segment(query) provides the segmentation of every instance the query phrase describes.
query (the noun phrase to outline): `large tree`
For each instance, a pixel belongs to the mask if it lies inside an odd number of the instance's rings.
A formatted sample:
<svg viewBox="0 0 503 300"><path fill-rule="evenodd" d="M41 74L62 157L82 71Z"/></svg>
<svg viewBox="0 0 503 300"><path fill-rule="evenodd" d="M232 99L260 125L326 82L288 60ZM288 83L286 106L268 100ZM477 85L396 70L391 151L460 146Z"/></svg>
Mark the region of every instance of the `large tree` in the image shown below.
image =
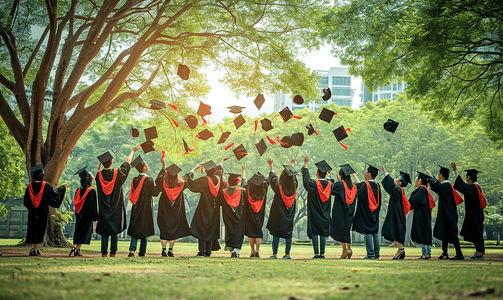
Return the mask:
<svg viewBox="0 0 503 300"><path fill-rule="evenodd" d="M26 157L26 170L37 164L43 163L47 181L55 186L63 171L68 157L79 138L93 122L102 116L115 117L122 114L134 114L136 106L148 106L146 94L186 108L188 100L204 96L209 88L205 83L205 76L198 70L213 64L225 72L224 81L239 94L253 95L259 92L283 90L308 96L316 94L317 76L296 59L300 47L316 47L319 43L312 28L312 22L324 2L297 0L221 1L117 0L85 1L71 0L61 1L13 0L0 3L0 115ZM190 68L190 80L182 81L175 73L180 62ZM61 240L60 231L51 221L48 245ZM50 116L46 125L43 118L46 95L49 95ZM43 31L40 36L33 33L39 28ZM9 105L9 99L15 99L14 105Z"/></svg>
<svg viewBox="0 0 503 300"><path fill-rule="evenodd" d="M350 66L350 73L362 76L366 85L373 89L381 85L387 85L396 80L403 80L408 83L407 96L421 104L423 109L434 112L433 117L446 122L468 123L477 118L483 125L487 136L494 142L503 145L503 101L502 97L503 69L503 7L499 1L481 1L471 0L463 1L409 0L391 1L369 0L354 0L350 1L336 1L336 5L325 14L318 22L319 28L325 38L334 45L334 54L340 58L342 63Z"/></svg>

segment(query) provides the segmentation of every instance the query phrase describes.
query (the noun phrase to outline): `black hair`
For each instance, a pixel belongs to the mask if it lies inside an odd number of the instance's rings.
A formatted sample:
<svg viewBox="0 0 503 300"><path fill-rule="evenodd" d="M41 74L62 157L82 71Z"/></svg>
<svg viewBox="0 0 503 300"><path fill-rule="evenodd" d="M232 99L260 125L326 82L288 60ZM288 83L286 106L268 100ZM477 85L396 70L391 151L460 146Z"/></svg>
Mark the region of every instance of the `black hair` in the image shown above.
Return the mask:
<svg viewBox="0 0 503 300"><path fill-rule="evenodd" d="M81 186L85 188L91 186L92 182L92 176L90 172L89 171L85 171L79 174L80 178Z"/></svg>
<svg viewBox="0 0 503 300"><path fill-rule="evenodd" d="M109 168L111 166L112 162L112 160L110 160L101 164L106 168Z"/></svg>
<svg viewBox="0 0 503 300"><path fill-rule="evenodd" d="M447 180L449 179L449 171L447 168L446 171L442 169L438 172L443 175L444 179Z"/></svg>
<svg viewBox="0 0 503 300"><path fill-rule="evenodd" d="M349 189L352 189L353 185L350 175L345 175L345 174L342 169L340 169L339 174L341 178L342 181L344 181Z"/></svg>
<svg viewBox="0 0 503 300"><path fill-rule="evenodd" d="M322 172L322 171L318 169L317 172L320 178L325 178L327 173L328 172Z"/></svg>
<svg viewBox="0 0 503 300"><path fill-rule="evenodd" d="M467 177L471 177L470 178L473 182L477 182L477 174L471 173L469 176L467 173Z"/></svg>
<svg viewBox="0 0 503 300"><path fill-rule="evenodd" d="M375 179L376 178L378 174L378 170L373 170L375 169L368 168L367 170L372 177L372 179Z"/></svg>
<svg viewBox="0 0 503 300"><path fill-rule="evenodd" d="M402 188L407 186L408 184L408 182L401 176L399 176L400 182L401 182L401 186Z"/></svg>
<svg viewBox="0 0 503 300"><path fill-rule="evenodd" d="M44 177L44 175L45 175L43 171L39 172L31 173L32 177L32 180L35 181L43 181Z"/></svg>

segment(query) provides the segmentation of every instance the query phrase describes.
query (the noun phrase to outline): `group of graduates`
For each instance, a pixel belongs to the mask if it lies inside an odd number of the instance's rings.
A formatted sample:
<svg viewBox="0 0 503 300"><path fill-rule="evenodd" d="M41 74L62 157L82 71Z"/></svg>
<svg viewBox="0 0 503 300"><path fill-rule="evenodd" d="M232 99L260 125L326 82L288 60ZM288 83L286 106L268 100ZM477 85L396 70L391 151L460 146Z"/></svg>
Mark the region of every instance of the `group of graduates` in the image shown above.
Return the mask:
<svg viewBox="0 0 503 300"><path fill-rule="evenodd" d="M198 239L198 257L209 257L212 252L220 249L220 206L225 227L225 243L232 257L239 257L244 238L247 235L251 249L251 257L259 257L268 188L274 192L266 228L273 237L271 258L277 258L280 238L285 239L285 260L290 258L298 183L294 157L277 176L271 158L266 158L270 170L268 179L258 171L248 181L245 176L246 165L242 165L242 174L224 174L223 163L230 158L225 156L218 165L211 161L198 164L182 177L180 168L175 163L168 167L161 157L162 169L155 180L147 174L149 167L140 155L132 160L140 145L136 145L122 165L113 170L113 156L108 152L97 157L104 168L96 174L96 189L92 184L95 178L85 167L77 172L81 180L81 187L76 191L74 199L76 225L71 256L81 256L81 244L89 244L93 233L93 222L97 221L96 233L101 235L101 251L103 258L108 256L108 241L110 240L110 257L114 257L117 251L118 234L126 230L130 238L129 257L134 257L140 239L139 256L145 256L148 237L154 235L153 198L160 194L157 223L159 227L163 256L174 257L173 248L176 240L191 235ZM382 205L381 185L390 197L381 233L384 238L397 244L398 250L393 259L403 259L405 255L404 245L406 229L406 215L414 211L411 233L411 240L423 245L421 260L431 258L432 235L442 241L442 254L438 259L448 259L448 243L453 244L457 254L449 259L464 260L459 244L456 206L464 201L458 192L464 195L466 212L461 234L465 240L475 243L476 252L470 259L484 259L483 227L485 199L477 181L478 170L467 170L466 182L459 176L455 163L450 164L456 175L454 186L448 181L450 169L441 167L436 178L419 172L414 181L415 189L407 199L403 188L412 182L409 174L401 172L394 180L381 165L385 177L380 184L375 180L380 170L368 163L362 183L350 165L342 165L335 178L331 177L332 167L324 160L316 163L316 179L311 178L308 168L309 158L305 156L302 170L302 183L307 193L307 233L313 244L314 259L325 258L326 239L330 236L342 245L341 258L352 258L351 230L363 234L367 253L364 259L380 259L379 216ZM43 166L32 167L32 181L26 189L24 203L29 212L26 242L33 245L29 256L40 256L39 245L44 240L48 219L48 208L60 206L66 191L67 183L55 190L44 179ZM190 226L186 219L184 189L201 195ZM132 203L129 226L126 225L126 205L124 201L123 188L132 166L140 173L131 180L129 199ZM428 186L439 196L436 222L432 234L431 223L431 211L436 205ZM207 174L195 179L195 171L201 167Z"/></svg>

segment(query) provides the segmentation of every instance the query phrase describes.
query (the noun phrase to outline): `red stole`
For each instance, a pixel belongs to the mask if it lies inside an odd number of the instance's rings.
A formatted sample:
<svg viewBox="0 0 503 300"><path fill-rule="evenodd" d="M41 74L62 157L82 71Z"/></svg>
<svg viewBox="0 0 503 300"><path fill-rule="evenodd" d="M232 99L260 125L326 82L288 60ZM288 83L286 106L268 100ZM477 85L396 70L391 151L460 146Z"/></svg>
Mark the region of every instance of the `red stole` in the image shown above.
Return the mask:
<svg viewBox="0 0 503 300"><path fill-rule="evenodd" d="M117 177L118 169L115 169L114 172L112 180L109 182L108 182L104 180L102 175L102 171L100 171L98 176L99 178L100 184L104 194L106 195L110 195L112 192L114 188L115 182Z"/></svg>
<svg viewBox="0 0 503 300"><path fill-rule="evenodd" d="M236 207L239 206L240 200L241 192L239 188L237 188L234 194L230 195L227 194L225 189L224 191L223 189L223 194L226 202L232 207Z"/></svg>
<svg viewBox="0 0 503 300"><path fill-rule="evenodd" d="M343 184L345 189L345 201L347 205L349 205L353 203L356 197L357 193L357 189L355 185L353 183L353 186L351 190L349 190L345 181L342 181Z"/></svg>
<svg viewBox="0 0 503 300"><path fill-rule="evenodd" d="M450 182L449 183L452 189L454 198L456 205L456 206L464 202L463 198L459 195L459 194L454 188Z"/></svg>
<svg viewBox="0 0 503 300"><path fill-rule="evenodd" d="M82 208L88 194L93 187L88 187L82 197L80 196L80 192L82 188L82 187L76 191L74 199L74 205L76 213L79 214Z"/></svg>
<svg viewBox="0 0 503 300"><path fill-rule="evenodd" d="M429 208L431 213L432 210L436 205L433 197L429 191L429 190L426 186L422 185L427 191L428 196Z"/></svg>
<svg viewBox="0 0 503 300"><path fill-rule="evenodd" d="M282 188L280 184L279 187L280 193L286 207L287 208L293 207L292 206L295 200L296 196L296 189L294 193L294 194L290 196L286 196L284 193Z"/></svg>
<svg viewBox="0 0 503 300"><path fill-rule="evenodd" d="M265 194L264 197L260 200L254 200L250 195L248 190L248 199L252 209L255 213L258 213L260 211L263 204L264 198L265 200Z"/></svg>
<svg viewBox="0 0 503 300"><path fill-rule="evenodd" d="M163 184L164 190L169 200L174 201L177 199L183 188L184 184L182 183L181 185L174 188L168 188L165 181L163 181Z"/></svg>
<svg viewBox="0 0 503 300"><path fill-rule="evenodd" d="M401 198L402 196L402 201L404 212L404 217L406 217L407 213L408 213L410 208L410 204L405 195L402 187L400 187L402 193Z"/></svg>
<svg viewBox="0 0 503 300"><path fill-rule="evenodd" d="M480 188L477 184L474 184L478 191L480 204L481 209L485 209L487 204L486 201L485 197L482 192Z"/></svg>
<svg viewBox="0 0 503 300"><path fill-rule="evenodd" d="M212 180L210 176L206 176L208 180L208 186L211 193L215 198L218 194L220 187L220 177L217 176L217 181L218 181L216 185L214 185Z"/></svg>
<svg viewBox="0 0 503 300"><path fill-rule="evenodd" d="M378 195L377 196L377 200L376 198L372 191L370 184L368 181L365 181L367 188L368 200L369 204L369 208L372 212L376 210L378 208L379 202L378 204L379 194L379 185L377 185L378 187L377 191Z"/></svg>
<svg viewBox="0 0 503 300"><path fill-rule="evenodd" d="M131 187L131 191L129 197L130 201L135 205L139 197L143 183L144 183L144 180L149 176L143 176L140 181L136 189L133 187L133 183L134 179L132 180Z"/></svg>
<svg viewBox="0 0 503 300"><path fill-rule="evenodd" d="M39 193L36 195L34 195L32 184L31 182L29 185L29 192L32 203L35 208L38 208L40 204L45 186L46 182L44 181L42 181L42 182Z"/></svg>
<svg viewBox="0 0 503 300"><path fill-rule="evenodd" d="M324 190L321 183L318 179L316 182L317 188L319 195L320 199L323 203L327 201L330 197L332 184L329 180L327 185Z"/></svg>

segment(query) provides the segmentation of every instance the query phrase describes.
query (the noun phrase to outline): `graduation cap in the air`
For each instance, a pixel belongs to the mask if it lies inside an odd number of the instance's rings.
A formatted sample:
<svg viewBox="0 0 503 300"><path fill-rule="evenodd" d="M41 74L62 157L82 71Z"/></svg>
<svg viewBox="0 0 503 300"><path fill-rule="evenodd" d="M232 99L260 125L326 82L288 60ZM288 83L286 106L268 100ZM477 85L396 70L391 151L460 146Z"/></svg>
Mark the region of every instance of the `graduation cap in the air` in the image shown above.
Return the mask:
<svg viewBox="0 0 503 300"><path fill-rule="evenodd" d="M40 164L39 165L31 167L31 173L34 174L38 174L43 172L43 166L44 165Z"/></svg>
<svg viewBox="0 0 503 300"><path fill-rule="evenodd" d="M138 137L139 135L139 130L133 127L131 127L131 134L133 137L134 138Z"/></svg>
<svg viewBox="0 0 503 300"><path fill-rule="evenodd" d="M187 124L190 129L194 129L198 124L198 119L193 115L189 115L183 120L185 120Z"/></svg>
<svg viewBox="0 0 503 300"><path fill-rule="evenodd" d="M77 171L74 175L79 175L82 179L83 175L84 177L87 176L87 166L88 168L87 164L86 166Z"/></svg>
<svg viewBox="0 0 503 300"><path fill-rule="evenodd" d="M291 176L296 175L298 175L298 173L292 165L283 165L284 169L284 171L285 171L287 175Z"/></svg>
<svg viewBox="0 0 503 300"><path fill-rule="evenodd" d="M331 170L332 170L332 167L324 160L317 162L314 164L317 166L318 170L322 172L322 173L326 173Z"/></svg>
<svg viewBox="0 0 503 300"><path fill-rule="evenodd" d="M475 169L470 169L466 170L463 170L468 174L466 175L472 177L472 175L477 175L478 173L482 173L481 172Z"/></svg>
<svg viewBox="0 0 503 300"><path fill-rule="evenodd" d="M322 89L323 94L322 99L326 101L329 101L327 100L331 99L332 94L330 88L326 88Z"/></svg>
<svg viewBox="0 0 503 300"><path fill-rule="evenodd" d="M185 154L188 154L194 150L190 148L189 147L187 143L186 143L184 139L182 139L185 151L184 155Z"/></svg>
<svg viewBox="0 0 503 300"><path fill-rule="evenodd" d="M279 112L285 123L286 122L293 117L293 113L292 112L289 108L288 106Z"/></svg>
<svg viewBox="0 0 503 300"><path fill-rule="evenodd" d="M230 136L231 132L227 131L226 132L222 132L222 133L217 143L217 144L221 144L225 142L228 138Z"/></svg>
<svg viewBox="0 0 503 300"><path fill-rule="evenodd" d="M242 115L241 113L240 115L239 115L235 118L233 122L234 122L235 128L238 129L245 123L246 123L246 121Z"/></svg>
<svg viewBox="0 0 503 300"><path fill-rule="evenodd" d="M264 103L265 101L265 99L263 95L259 93L256 97L253 102L254 102L255 106L260 110L260 109Z"/></svg>
<svg viewBox="0 0 503 300"><path fill-rule="evenodd" d="M400 171L400 177L405 181L410 184L411 183L411 179L409 174L404 172Z"/></svg>
<svg viewBox="0 0 503 300"><path fill-rule="evenodd" d="M258 151L260 156L264 155L263 154L267 149L266 143L265 142L263 138L256 144L255 145Z"/></svg>
<svg viewBox="0 0 503 300"><path fill-rule="evenodd" d="M113 157L109 151L106 151L106 152L102 154L97 157L100 162L101 163L105 163L113 159Z"/></svg>
<svg viewBox="0 0 503 300"><path fill-rule="evenodd" d="M267 181L267 178L259 172L258 172L252 176L248 181L253 184L257 186L260 186L263 182Z"/></svg>
<svg viewBox="0 0 503 300"><path fill-rule="evenodd" d="M330 123L333 117L336 113L324 107L320 113L319 118L320 119L328 123Z"/></svg>
<svg viewBox="0 0 503 300"><path fill-rule="evenodd" d="M228 178L228 182L229 186L236 186L239 182L239 180L238 180L241 176L238 174L230 173Z"/></svg>
<svg viewBox="0 0 503 300"><path fill-rule="evenodd" d="M293 147L294 146L299 146L299 147L303 145L304 139L304 134L301 132L297 133L295 133L290 136L290 141Z"/></svg>
<svg viewBox="0 0 503 300"><path fill-rule="evenodd" d="M284 148L290 148L292 146L291 137L291 136L287 135L289 136L283 136L280 141L280 145Z"/></svg>
<svg viewBox="0 0 503 300"><path fill-rule="evenodd" d="M243 158L248 155L247 151L246 150L243 145L244 144L241 144L234 149L233 148L233 152L236 157L238 161L242 159Z"/></svg>
<svg viewBox="0 0 503 300"><path fill-rule="evenodd" d="M342 125L334 130L333 129L333 133L337 140L339 142L343 140L348 137L348 135L346 131Z"/></svg>
<svg viewBox="0 0 503 300"><path fill-rule="evenodd" d="M450 171L449 169L439 165L437 166L440 167L439 173L443 175L444 177L448 177Z"/></svg>
<svg viewBox="0 0 503 300"><path fill-rule="evenodd" d="M200 139L205 141L212 137L214 137L213 133L207 129L205 129L198 134L199 138Z"/></svg>
<svg viewBox="0 0 503 300"><path fill-rule="evenodd" d="M135 168L141 173L143 171L145 164L145 163L141 156L139 155L131 162L131 166Z"/></svg>
<svg viewBox="0 0 503 300"><path fill-rule="evenodd" d="M197 114L201 116L211 115L211 106L206 104L202 102L200 102L200 104L198 108Z"/></svg>
<svg viewBox="0 0 503 300"><path fill-rule="evenodd" d="M150 109L154 110L158 110L166 108L166 104L162 101L156 100L157 99L153 99L148 102L151 104Z"/></svg>
<svg viewBox="0 0 503 300"><path fill-rule="evenodd" d="M318 135L312 124L313 123L310 123L306 125L306 127L308 130L308 135L312 135L314 132L317 136Z"/></svg>
<svg viewBox="0 0 503 300"><path fill-rule="evenodd" d="M145 136L146 140L152 140L158 137L157 131L155 126L152 127L144 129Z"/></svg>
<svg viewBox="0 0 503 300"><path fill-rule="evenodd" d="M304 100L302 96L300 95L296 95L295 97L294 95L293 102L299 105L302 105L304 102Z"/></svg>
<svg viewBox="0 0 503 300"><path fill-rule="evenodd" d="M202 164L202 166L206 172L210 171L218 166L211 160L208 161Z"/></svg>
<svg viewBox="0 0 503 300"><path fill-rule="evenodd" d="M226 108L231 110L228 112L235 114L239 114L243 112L241 111L247 107L245 107L234 105Z"/></svg>
<svg viewBox="0 0 503 300"><path fill-rule="evenodd" d="M388 120L388 121L384 123L384 125L383 126L386 131L393 133L395 133L396 130L399 124L399 123L393 120L389 119Z"/></svg>
<svg viewBox="0 0 503 300"><path fill-rule="evenodd" d="M265 118L260 121L260 122L263 130L267 132L268 131L274 128L273 127L271 120L270 120L266 118Z"/></svg>
<svg viewBox="0 0 503 300"><path fill-rule="evenodd" d="M143 143L140 145L145 154L150 152L155 151L154 144L154 142L150 140L147 140L147 141Z"/></svg>
<svg viewBox="0 0 503 300"><path fill-rule="evenodd" d="M371 173L374 177L377 176L379 169L375 167L374 166L367 163L366 164L368 165L367 170L370 174Z"/></svg>
<svg viewBox="0 0 503 300"><path fill-rule="evenodd" d="M190 70L186 65L180 64L179 64L177 72L177 75L181 77L184 80L188 80L190 72Z"/></svg>
<svg viewBox="0 0 503 300"><path fill-rule="evenodd" d="M175 164L173 164L169 166L166 170L170 175L175 176L181 171L183 170L178 166Z"/></svg>
<svg viewBox="0 0 503 300"><path fill-rule="evenodd" d="M348 164L343 164L345 165L340 165L341 169L345 176L349 176L354 173L355 173L354 169Z"/></svg>

